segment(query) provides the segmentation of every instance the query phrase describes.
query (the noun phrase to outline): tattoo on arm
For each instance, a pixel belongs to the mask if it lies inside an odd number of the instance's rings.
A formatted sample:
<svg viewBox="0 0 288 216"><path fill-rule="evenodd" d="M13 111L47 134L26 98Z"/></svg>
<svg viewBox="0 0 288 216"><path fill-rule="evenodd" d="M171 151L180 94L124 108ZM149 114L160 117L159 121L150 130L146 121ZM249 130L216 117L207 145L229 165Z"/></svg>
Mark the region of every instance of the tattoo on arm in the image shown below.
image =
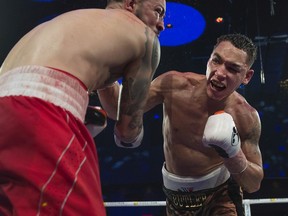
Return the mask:
<svg viewBox="0 0 288 216"><path fill-rule="evenodd" d="M129 104L129 109L123 109L124 113L127 115L132 115L139 110L142 103L145 99L149 84L150 81L146 79L142 79L138 81L134 82L136 81L132 78L130 78L127 80L123 79L123 86L128 86L128 88L123 88L123 91L122 96L123 102L127 103L126 105L124 104L122 104L123 108L128 106L125 106ZM145 89L145 91L142 90Z"/></svg>
<svg viewBox="0 0 288 216"><path fill-rule="evenodd" d="M129 126L132 129L139 127L140 128L142 124L142 109L143 109L146 102L147 94L148 96L149 87L160 60L160 48L159 41L156 35L146 26L145 33L146 37L145 48L145 53L142 58L140 67L138 73L138 80L131 76L129 77L123 78L122 102L120 108L122 113L132 117L131 123L130 121ZM139 115L140 110L141 114Z"/></svg>
<svg viewBox="0 0 288 216"><path fill-rule="evenodd" d="M142 64L143 69L148 70L148 71L152 70L151 78L153 77L156 70L159 64L160 58L160 46L159 41L156 35L153 33L152 39L151 36L151 29L149 32L148 27L146 27L146 29L145 34L147 39L145 45L145 50L146 48L145 54L142 59L143 65Z"/></svg>
<svg viewBox="0 0 288 216"><path fill-rule="evenodd" d="M151 62L152 70L155 72L158 66L160 59L160 54L159 41L157 37L155 36L154 38L152 51L152 55L151 58L152 56ZM153 75L154 77L154 74Z"/></svg>

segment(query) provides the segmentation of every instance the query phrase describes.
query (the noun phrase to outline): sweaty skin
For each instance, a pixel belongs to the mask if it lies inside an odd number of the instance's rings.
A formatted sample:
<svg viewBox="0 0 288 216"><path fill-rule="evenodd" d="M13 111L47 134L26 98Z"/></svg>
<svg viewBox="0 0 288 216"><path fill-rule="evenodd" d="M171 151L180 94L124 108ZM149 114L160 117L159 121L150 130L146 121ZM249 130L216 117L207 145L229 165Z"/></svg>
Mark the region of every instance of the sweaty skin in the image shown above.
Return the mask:
<svg viewBox="0 0 288 216"><path fill-rule="evenodd" d="M186 72L170 71L162 74L154 79L150 86L149 95L145 109L147 111L159 104L163 104L163 123L164 153L167 170L172 173L181 176L199 177L207 174L224 164L233 171L233 165L237 168L237 158L222 159L214 149L203 146L202 141L203 133L208 117L217 111L223 110L232 116L240 135L241 143L241 148L248 161L248 166L246 170L239 175L231 175L241 187L248 192L254 192L259 190L261 182L263 178L262 159L261 153L259 147L259 140L261 132L261 123L257 112L245 99L245 98L235 91L242 84L248 84L253 74L253 70L249 69L251 67L246 63L246 56L245 52L235 47L229 42L223 41L214 49L208 62L206 76L190 72ZM107 103L107 98L114 98L116 102L118 95L118 85L114 85L104 91L99 92L99 96L102 104L108 113L108 116L115 119L116 106Z"/></svg>
<svg viewBox="0 0 288 216"><path fill-rule="evenodd" d="M150 46L155 45L155 33L148 29L137 17L125 10L104 10L93 9L89 10L79 10L70 12L40 25L30 32L21 40L17 44L11 51L3 64L1 73L16 67L24 65L37 65L48 66L58 68L68 72L77 77L91 90L103 87L107 84L112 83L123 71L128 71L133 66L139 64L142 57L146 51L145 43L150 42ZM133 61L127 66L126 60L131 59L133 55ZM121 28L117 28L118 22L121 22ZM130 31L130 34L124 33ZM114 39L117 34L117 40Z"/></svg>
<svg viewBox="0 0 288 216"><path fill-rule="evenodd" d="M202 138L205 125L208 117L219 110L224 110L232 115L239 133L241 137L242 149L247 147L247 153L252 154L247 159L261 166L260 154L259 149L257 144L258 140L260 127L258 114L255 109L251 107L241 95L235 92L226 99L225 102L218 104L213 101L209 101L206 92L207 81L205 76L189 72L183 73L172 71L164 74L155 79L152 84L150 90L150 95L155 94L153 99L163 100L163 130L165 159L167 168L171 172L181 176L201 176L207 174L223 163L223 159L219 156L215 150L211 148L207 148L202 145ZM147 104L152 107L155 102L149 97ZM156 89L161 85L161 93Z"/></svg>
<svg viewBox="0 0 288 216"><path fill-rule="evenodd" d="M160 32L164 30L164 19L166 8L166 0L107 0L108 6L104 9L83 9L67 12L37 26L21 38L8 54L0 69L0 127L5 128L0 135L0 215L90 215L105 216L106 212L103 204L98 157L94 140L84 124L84 118L89 100L88 93L109 86L121 77L123 81L123 88L119 113L119 118L115 123L114 134L120 141L129 143L141 136L143 125L143 114L151 82L160 60L160 47L158 37ZM19 199L19 194L25 193L32 194L24 200ZM14 160L13 156L18 158Z"/></svg>
<svg viewBox="0 0 288 216"><path fill-rule="evenodd" d="M241 83L246 84L250 81L253 72L247 68L249 66L240 62L245 62L245 52L236 48L229 42L224 41L219 44L213 52L207 64L207 77L205 76L190 72L182 73L175 71L168 72L161 75L152 82L146 107L147 111L161 102L163 105L163 124L164 152L167 170L180 176L191 176L193 177L202 176L209 173L227 161L233 164L233 159L222 159L214 149L204 147L202 143L203 133L208 117L217 111L223 110L232 116L240 135L242 150L246 157L249 165L245 172L240 175L233 175L233 177L242 188L249 192L255 192L260 188L260 184L263 177L262 158L258 143L261 131L261 123L257 112L240 94L235 91Z"/></svg>
<svg viewBox="0 0 288 216"><path fill-rule="evenodd" d="M136 4L131 1L124 1L124 3L111 3L106 10L98 9L87 9L68 12L38 26L22 38L9 53L1 68L0 74L4 74L8 71L14 68L25 65L36 65L47 66L64 70L78 78L85 84L89 92L102 88L109 85L122 77L124 85L121 103L120 117L115 127L115 134L123 141L131 141L140 133L142 125L142 120L143 108L146 102L147 95L152 78L159 63L160 57L160 49L158 37L159 33L164 29L163 18L165 14L166 6L165 0L149 1L151 0Z"/></svg>

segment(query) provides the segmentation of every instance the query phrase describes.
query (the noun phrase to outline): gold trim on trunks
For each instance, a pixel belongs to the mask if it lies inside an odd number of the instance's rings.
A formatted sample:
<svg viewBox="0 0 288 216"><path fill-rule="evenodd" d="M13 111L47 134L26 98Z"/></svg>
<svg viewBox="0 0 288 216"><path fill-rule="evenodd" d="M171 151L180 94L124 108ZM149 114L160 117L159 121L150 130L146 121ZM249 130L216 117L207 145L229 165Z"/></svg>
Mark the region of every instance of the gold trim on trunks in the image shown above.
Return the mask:
<svg viewBox="0 0 288 216"><path fill-rule="evenodd" d="M184 209L197 208L201 207L206 200L208 195L208 194L200 192L201 193L193 192L195 193L183 192L179 192L170 190L164 187L163 188L164 192L166 195L168 199L175 208L176 209Z"/></svg>

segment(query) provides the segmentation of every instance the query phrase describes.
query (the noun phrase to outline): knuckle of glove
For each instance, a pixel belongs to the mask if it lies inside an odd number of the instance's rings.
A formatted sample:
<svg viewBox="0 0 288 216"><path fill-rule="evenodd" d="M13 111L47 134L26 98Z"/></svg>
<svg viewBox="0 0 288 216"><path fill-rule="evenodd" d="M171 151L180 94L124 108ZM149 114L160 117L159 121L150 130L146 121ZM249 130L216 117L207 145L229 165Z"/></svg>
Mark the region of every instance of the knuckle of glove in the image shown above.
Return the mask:
<svg viewBox="0 0 288 216"><path fill-rule="evenodd" d="M91 124L99 126L106 126L107 122L107 114L101 107L95 106L88 106L86 111L85 120L85 124Z"/></svg>
<svg viewBox="0 0 288 216"><path fill-rule="evenodd" d="M95 137L105 129L107 125L107 114L101 107L95 106L88 106L87 109L85 117L85 121L84 123L86 127L90 133L92 137Z"/></svg>
<svg viewBox="0 0 288 216"><path fill-rule="evenodd" d="M221 157L228 158L232 157L237 154L240 149L240 139L234 122L232 116L227 113L220 113L222 114L213 115L208 118L204 131L202 142L205 147L210 147L214 148Z"/></svg>

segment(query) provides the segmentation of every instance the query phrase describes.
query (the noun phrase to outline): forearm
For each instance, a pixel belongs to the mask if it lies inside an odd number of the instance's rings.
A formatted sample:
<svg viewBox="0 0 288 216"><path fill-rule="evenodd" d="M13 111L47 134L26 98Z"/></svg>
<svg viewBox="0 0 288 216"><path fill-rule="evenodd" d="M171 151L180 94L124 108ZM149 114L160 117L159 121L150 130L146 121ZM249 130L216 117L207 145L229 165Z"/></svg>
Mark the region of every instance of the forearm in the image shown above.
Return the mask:
<svg viewBox="0 0 288 216"><path fill-rule="evenodd" d="M242 150L240 150L238 154L235 157L224 159L224 163L227 168L230 172L232 177L246 192L251 193L258 191L260 188L263 177L264 176L262 167L248 160L247 159Z"/></svg>
<svg viewBox="0 0 288 216"><path fill-rule="evenodd" d="M117 118L118 99L119 95L119 84L118 82L114 82L113 84L105 88L97 90L98 97L102 106L107 113L108 117L114 120L118 119Z"/></svg>

